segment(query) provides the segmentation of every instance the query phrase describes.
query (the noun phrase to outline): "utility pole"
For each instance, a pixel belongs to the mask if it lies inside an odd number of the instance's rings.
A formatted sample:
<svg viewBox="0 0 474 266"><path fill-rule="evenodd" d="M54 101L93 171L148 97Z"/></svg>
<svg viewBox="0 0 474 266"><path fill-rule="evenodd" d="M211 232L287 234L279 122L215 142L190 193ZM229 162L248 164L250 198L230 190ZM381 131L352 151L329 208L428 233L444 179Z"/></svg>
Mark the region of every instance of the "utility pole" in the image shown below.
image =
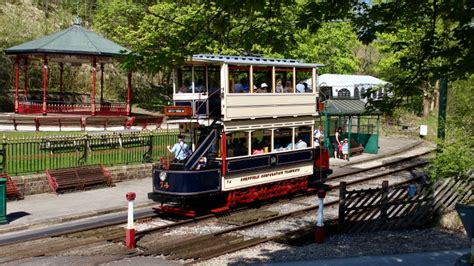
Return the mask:
<svg viewBox="0 0 474 266"><path fill-rule="evenodd" d="M438 131L437 136L439 140L444 140L445 138L445 130L447 99L447 82L446 78L441 78L440 81L439 103L438 124Z"/></svg>

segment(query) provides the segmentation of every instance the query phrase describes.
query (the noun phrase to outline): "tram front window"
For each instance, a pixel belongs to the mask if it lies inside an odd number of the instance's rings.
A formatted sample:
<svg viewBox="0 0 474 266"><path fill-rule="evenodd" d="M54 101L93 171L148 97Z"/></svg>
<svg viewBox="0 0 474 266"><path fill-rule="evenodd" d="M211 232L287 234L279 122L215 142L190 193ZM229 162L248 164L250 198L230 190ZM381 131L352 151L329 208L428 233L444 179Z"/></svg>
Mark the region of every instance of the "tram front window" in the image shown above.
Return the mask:
<svg viewBox="0 0 474 266"><path fill-rule="evenodd" d="M195 93L199 93L206 92L207 84L205 83L206 79L205 77L206 71L205 66L195 66L194 69L194 91Z"/></svg>
<svg viewBox="0 0 474 266"><path fill-rule="evenodd" d="M220 91L220 67L214 66L208 66L208 89L210 95L216 91Z"/></svg>
<svg viewBox="0 0 474 266"><path fill-rule="evenodd" d="M261 154L271 152L271 130L257 130L252 132L251 137L251 144L252 154Z"/></svg>
<svg viewBox="0 0 474 266"><path fill-rule="evenodd" d="M248 154L248 133L246 132L233 132L226 135L226 139L227 157L247 156Z"/></svg>
<svg viewBox="0 0 474 266"><path fill-rule="evenodd" d="M192 91L192 67L183 67L183 68L177 70L177 93L191 93Z"/></svg>

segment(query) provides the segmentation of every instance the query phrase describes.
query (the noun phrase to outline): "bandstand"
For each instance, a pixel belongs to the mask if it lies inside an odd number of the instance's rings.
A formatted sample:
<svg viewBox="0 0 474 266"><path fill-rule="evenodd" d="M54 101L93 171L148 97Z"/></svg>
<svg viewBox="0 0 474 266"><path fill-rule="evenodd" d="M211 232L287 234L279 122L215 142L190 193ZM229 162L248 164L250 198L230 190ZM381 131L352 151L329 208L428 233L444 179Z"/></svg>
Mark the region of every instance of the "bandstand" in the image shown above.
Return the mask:
<svg viewBox="0 0 474 266"><path fill-rule="evenodd" d="M114 102L104 101L103 95L104 73L104 65L112 62L119 57L128 54L129 50L82 27L78 18L75 24L67 29L6 49L4 53L14 59L15 81L15 90L14 105L16 114L42 115L55 114L67 115L106 116L131 116L131 102L132 86L131 82L132 72L128 71L127 94L126 102ZM59 93L63 96L63 74L65 65L78 66L85 64L91 64L91 81L90 100L85 102L69 101L63 98L53 100L48 95L48 66L52 63L59 64ZM28 91L28 63L35 60L42 62L43 87L42 100L30 99ZM97 67L100 66L100 102L96 101ZM23 73L23 91L20 93L20 77ZM20 71L20 65L24 66L23 71Z"/></svg>

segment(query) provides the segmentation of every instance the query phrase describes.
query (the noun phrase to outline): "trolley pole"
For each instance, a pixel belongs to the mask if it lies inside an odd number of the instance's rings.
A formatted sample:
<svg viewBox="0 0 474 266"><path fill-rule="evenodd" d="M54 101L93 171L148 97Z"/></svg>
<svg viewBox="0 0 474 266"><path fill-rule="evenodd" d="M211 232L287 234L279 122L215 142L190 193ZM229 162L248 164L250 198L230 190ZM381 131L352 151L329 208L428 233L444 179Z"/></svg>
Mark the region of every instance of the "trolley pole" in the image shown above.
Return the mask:
<svg viewBox="0 0 474 266"><path fill-rule="evenodd" d="M324 218L324 199L327 191L321 190L318 193L319 203L318 214L316 227L315 234L315 242L319 244L320 244L324 243L325 239Z"/></svg>
<svg viewBox="0 0 474 266"><path fill-rule="evenodd" d="M133 249L136 247L135 238L134 218L133 215L133 202L136 198L136 194L133 192L129 192L126 194L126 198L128 202L128 221L126 231L126 235L125 239L126 241L126 245L128 249Z"/></svg>

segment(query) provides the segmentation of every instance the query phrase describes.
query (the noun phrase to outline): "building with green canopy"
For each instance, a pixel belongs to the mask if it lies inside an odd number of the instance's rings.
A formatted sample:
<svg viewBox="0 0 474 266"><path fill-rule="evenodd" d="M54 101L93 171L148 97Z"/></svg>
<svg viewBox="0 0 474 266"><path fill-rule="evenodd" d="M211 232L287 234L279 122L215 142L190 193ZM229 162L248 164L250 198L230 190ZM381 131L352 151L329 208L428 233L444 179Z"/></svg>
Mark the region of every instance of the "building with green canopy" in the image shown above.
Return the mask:
<svg viewBox="0 0 474 266"><path fill-rule="evenodd" d="M376 110L371 110L366 107L367 103L358 99L329 99L324 102L324 109L322 113L324 117L324 146L330 149L332 155L334 149L332 143L336 143L335 136L335 132L337 128L342 127L342 135L341 139L347 138L350 145L349 153L348 156L351 157L351 150L374 154L378 154L378 149L380 117L380 112Z"/></svg>

